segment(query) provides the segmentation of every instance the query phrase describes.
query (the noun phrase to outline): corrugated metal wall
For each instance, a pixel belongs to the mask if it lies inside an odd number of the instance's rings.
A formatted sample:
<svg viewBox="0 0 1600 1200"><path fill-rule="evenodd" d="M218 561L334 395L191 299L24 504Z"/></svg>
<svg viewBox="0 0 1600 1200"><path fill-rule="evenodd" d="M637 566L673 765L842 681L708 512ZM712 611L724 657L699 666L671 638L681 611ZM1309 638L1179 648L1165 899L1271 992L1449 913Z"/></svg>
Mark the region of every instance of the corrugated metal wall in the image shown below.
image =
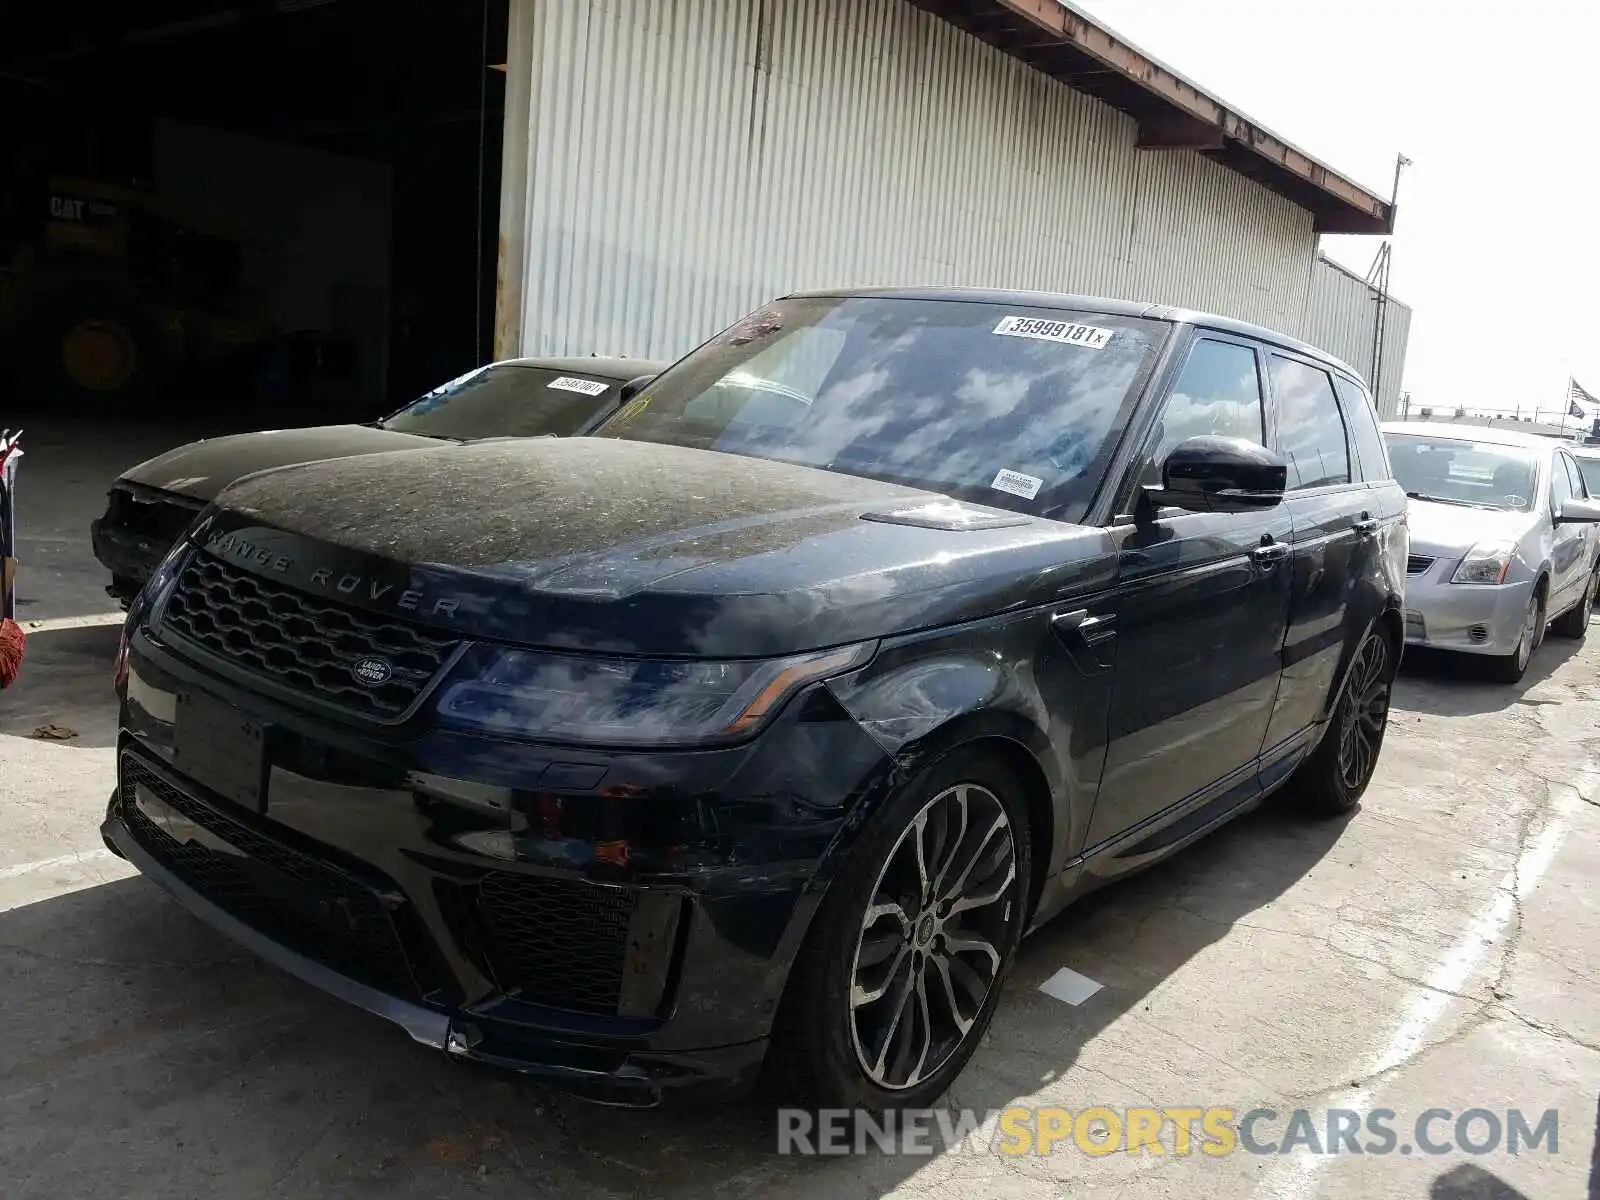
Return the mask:
<svg viewBox="0 0 1600 1200"><path fill-rule="evenodd" d="M1309 213L1235 173L1187 151L1135 151L1132 120L898 0L512 0L498 352L677 355L773 295L808 287L857 284L952 283L1094 293L1196 306L1298 333L1306 314L1316 242Z"/></svg>
<svg viewBox="0 0 1600 1200"><path fill-rule="evenodd" d="M1374 381L1374 348L1377 292L1364 281L1320 256L1315 263L1302 338L1351 364L1372 385ZM1411 315L1410 307L1389 296L1386 307L1382 369L1376 383L1376 398L1381 416L1388 420L1397 414Z"/></svg>

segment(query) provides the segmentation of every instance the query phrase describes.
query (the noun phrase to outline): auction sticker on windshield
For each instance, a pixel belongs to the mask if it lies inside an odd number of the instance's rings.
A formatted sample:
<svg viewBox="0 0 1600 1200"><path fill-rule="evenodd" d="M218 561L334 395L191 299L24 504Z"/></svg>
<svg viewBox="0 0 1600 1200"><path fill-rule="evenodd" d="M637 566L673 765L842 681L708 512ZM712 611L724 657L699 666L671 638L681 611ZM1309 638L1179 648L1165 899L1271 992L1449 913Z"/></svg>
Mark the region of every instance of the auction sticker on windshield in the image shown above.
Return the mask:
<svg viewBox="0 0 1600 1200"><path fill-rule="evenodd" d="M594 396L604 393L610 385L603 382L573 377L561 376L551 381L547 386L548 388L569 391Z"/></svg>
<svg viewBox="0 0 1600 1200"><path fill-rule="evenodd" d="M1108 344L1113 335L1112 330L1076 323L1011 315L1002 319L992 332L997 335L1021 337L1053 341L1098 350Z"/></svg>
<svg viewBox="0 0 1600 1200"><path fill-rule="evenodd" d="M1037 496L1043 484L1043 479L1003 467L996 475L990 486L996 490L1007 492L1028 499L1033 499Z"/></svg>

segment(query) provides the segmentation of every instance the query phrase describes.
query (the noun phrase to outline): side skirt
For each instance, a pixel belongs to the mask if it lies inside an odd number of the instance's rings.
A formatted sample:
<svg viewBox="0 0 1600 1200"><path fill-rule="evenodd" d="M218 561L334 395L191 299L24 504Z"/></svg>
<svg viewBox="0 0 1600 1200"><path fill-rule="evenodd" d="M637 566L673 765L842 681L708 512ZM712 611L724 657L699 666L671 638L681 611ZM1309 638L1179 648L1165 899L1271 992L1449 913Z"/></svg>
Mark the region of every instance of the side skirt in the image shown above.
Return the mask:
<svg viewBox="0 0 1600 1200"><path fill-rule="evenodd" d="M1196 842L1224 824L1258 807L1265 798L1282 787L1320 742L1326 723L1306 728L1265 751L1258 759L1210 786L1116 836L1086 850L1046 884L1029 932L1044 924L1079 897L1154 864Z"/></svg>

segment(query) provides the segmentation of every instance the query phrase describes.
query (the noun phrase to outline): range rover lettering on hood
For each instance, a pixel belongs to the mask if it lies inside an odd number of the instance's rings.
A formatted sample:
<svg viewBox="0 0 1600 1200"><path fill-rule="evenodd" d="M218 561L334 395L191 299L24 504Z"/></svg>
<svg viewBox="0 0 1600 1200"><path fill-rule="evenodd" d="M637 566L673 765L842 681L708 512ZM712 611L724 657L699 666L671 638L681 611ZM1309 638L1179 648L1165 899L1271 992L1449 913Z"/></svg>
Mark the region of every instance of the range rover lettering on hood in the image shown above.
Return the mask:
<svg viewBox="0 0 1600 1200"><path fill-rule="evenodd" d="M279 530L260 529L218 533L204 544L205 550L218 558L251 568L263 574L278 575L308 591L332 594L361 602L368 607L387 607L421 616L452 617L462 605L459 597L430 593L383 577L376 571L350 571L324 565L300 564L297 555L283 552L282 543L287 536Z"/></svg>
<svg viewBox="0 0 1600 1200"><path fill-rule="evenodd" d="M1105 530L1049 521L874 479L693 448L585 437L459 446L307 464L251 477L226 489L196 529L195 540L248 571L335 602L409 618L477 639L585 653L700 658L756 658L804 652L1056 602L1106 587L1117 560Z"/></svg>

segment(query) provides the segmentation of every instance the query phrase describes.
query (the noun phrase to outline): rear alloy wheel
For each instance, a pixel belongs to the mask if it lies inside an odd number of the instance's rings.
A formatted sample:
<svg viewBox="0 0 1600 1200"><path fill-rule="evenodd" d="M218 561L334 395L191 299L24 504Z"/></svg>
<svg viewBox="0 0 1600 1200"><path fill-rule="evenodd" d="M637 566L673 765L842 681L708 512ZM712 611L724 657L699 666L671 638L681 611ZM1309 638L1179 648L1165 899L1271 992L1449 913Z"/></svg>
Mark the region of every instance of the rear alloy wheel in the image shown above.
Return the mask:
<svg viewBox="0 0 1600 1200"><path fill-rule="evenodd" d="M1002 759L972 748L950 752L885 804L866 830L821 904L793 967L777 1021L768 1063L769 1082L779 1103L873 1110L926 1108L943 1094L970 1056L988 1026L1024 927L1029 875L1028 817L1020 783Z"/></svg>
<svg viewBox="0 0 1600 1200"><path fill-rule="evenodd" d="M1339 815L1350 811L1358 804L1374 774L1385 737L1397 662L1391 641L1382 632L1370 632L1356 651L1336 706L1320 744L1298 770L1289 789L1304 809L1320 815Z"/></svg>
<svg viewBox="0 0 1600 1200"><path fill-rule="evenodd" d="M1544 597L1536 590L1531 597L1524 618L1516 647L1510 654L1490 657L1486 661L1487 673L1498 682L1514 684L1522 679L1531 661L1533 654L1542 643L1545 626Z"/></svg>
<svg viewBox="0 0 1600 1200"><path fill-rule="evenodd" d="M1580 602L1550 624L1550 631L1565 638L1583 639L1586 635L1594 609L1597 589L1600 585L1600 566L1589 579L1583 597Z"/></svg>

